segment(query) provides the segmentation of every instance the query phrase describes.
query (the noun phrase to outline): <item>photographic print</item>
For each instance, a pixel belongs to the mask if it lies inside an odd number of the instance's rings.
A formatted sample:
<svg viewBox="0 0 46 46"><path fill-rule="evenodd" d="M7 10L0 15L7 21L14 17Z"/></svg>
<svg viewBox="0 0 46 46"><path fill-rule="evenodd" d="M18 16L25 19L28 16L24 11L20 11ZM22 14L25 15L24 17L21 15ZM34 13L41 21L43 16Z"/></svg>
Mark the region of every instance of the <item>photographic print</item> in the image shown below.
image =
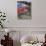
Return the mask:
<svg viewBox="0 0 46 46"><path fill-rule="evenodd" d="M31 19L31 1L17 1L17 14L19 19Z"/></svg>

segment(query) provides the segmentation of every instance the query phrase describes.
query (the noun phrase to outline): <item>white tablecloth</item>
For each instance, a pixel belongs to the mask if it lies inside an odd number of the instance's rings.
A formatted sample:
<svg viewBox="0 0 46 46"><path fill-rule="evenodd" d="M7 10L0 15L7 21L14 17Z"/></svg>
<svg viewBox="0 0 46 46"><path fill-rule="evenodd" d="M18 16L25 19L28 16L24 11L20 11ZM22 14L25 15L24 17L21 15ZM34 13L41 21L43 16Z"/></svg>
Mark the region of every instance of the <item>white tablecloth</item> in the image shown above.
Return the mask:
<svg viewBox="0 0 46 46"><path fill-rule="evenodd" d="M33 44L24 43L20 45L23 46L41 46L43 44L41 43L34 44L32 45Z"/></svg>

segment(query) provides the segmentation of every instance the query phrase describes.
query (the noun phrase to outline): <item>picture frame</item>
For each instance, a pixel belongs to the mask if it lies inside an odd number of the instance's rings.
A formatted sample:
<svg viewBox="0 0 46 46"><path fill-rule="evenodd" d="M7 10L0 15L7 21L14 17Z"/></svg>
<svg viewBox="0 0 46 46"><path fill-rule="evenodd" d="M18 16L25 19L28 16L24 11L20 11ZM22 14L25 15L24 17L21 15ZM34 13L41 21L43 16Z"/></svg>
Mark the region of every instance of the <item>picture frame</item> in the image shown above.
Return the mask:
<svg viewBox="0 0 46 46"><path fill-rule="evenodd" d="M31 9L32 5L31 7L32 1L31 0L27 1L23 0L23 1L18 0L20 1L17 1L17 15L18 19L31 19L32 17L31 13Z"/></svg>

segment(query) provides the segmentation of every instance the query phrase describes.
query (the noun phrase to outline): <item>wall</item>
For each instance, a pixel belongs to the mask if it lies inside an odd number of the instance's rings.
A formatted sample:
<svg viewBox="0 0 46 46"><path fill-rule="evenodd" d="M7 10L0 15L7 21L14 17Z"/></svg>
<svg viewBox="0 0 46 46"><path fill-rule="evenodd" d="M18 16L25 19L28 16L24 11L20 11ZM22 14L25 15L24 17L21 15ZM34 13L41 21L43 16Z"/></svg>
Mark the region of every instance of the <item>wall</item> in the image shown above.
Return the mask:
<svg viewBox="0 0 46 46"><path fill-rule="evenodd" d="M6 27L46 27L46 7L45 3L46 5L46 0L42 1L44 0L32 0L32 19L30 20L18 20L17 16L16 12L17 13L16 9L17 11L17 5L16 1L18 0L0 0L0 8L1 10L6 12L7 17L8 21L6 25Z"/></svg>

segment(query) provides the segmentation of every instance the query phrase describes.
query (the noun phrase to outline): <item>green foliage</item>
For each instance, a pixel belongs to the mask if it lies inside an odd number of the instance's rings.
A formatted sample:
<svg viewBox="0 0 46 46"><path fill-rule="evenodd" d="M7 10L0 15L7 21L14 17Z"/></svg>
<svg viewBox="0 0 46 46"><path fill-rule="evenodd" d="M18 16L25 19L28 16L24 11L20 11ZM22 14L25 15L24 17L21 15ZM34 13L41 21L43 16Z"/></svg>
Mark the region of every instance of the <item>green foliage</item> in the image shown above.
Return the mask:
<svg viewBox="0 0 46 46"><path fill-rule="evenodd" d="M4 12L0 11L0 27L3 28L4 27L3 24L4 26L3 22L4 23L6 19L6 16Z"/></svg>

